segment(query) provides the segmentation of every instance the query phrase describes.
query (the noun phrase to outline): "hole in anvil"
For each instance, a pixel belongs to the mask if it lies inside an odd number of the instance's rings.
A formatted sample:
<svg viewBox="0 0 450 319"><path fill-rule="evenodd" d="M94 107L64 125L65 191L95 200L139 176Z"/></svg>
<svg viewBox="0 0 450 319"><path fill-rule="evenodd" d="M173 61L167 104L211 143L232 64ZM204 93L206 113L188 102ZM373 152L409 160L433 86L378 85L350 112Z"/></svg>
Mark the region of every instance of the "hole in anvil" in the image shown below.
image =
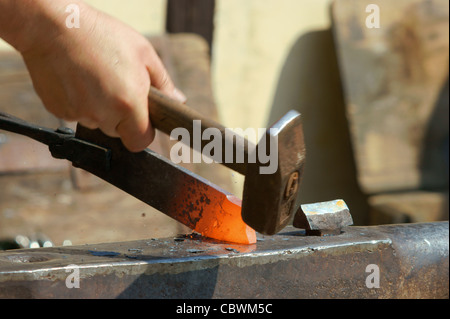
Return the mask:
<svg viewBox="0 0 450 319"><path fill-rule="evenodd" d="M38 255L34 256L26 255L9 255L11 256L6 256L6 260L7 259L12 262L21 263L31 263L44 262L50 260L48 257Z"/></svg>

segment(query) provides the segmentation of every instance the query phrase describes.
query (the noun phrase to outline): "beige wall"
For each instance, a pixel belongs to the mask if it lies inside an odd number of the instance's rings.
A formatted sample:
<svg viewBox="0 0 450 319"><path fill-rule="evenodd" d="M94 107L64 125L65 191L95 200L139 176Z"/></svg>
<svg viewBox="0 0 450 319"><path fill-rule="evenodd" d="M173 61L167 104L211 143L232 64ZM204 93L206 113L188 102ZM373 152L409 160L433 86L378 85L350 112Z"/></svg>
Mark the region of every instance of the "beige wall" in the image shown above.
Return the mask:
<svg viewBox="0 0 450 319"><path fill-rule="evenodd" d="M328 12L329 0L217 0L216 27L213 68L214 76L214 85L217 101L220 107L223 120L227 126L236 127L266 127L269 114L269 109L272 103L281 69L286 58L295 42L303 33L314 30L327 28L330 24Z"/></svg>
<svg viewBox="0 0 450 319"><path fill-rule="evenodd" d="M14 49L13 48L2 40L0 38L0 51L10 50Z"/></svg>
<svg viewBox="0 0 450 319"><path fill-rule="evenodd" d="M165 29L166 5L167 0L126 0L128 1L120 0L84 0L93 6L102 10L126 22L138 31L144 34L159 34L163 33Z"/></svg>

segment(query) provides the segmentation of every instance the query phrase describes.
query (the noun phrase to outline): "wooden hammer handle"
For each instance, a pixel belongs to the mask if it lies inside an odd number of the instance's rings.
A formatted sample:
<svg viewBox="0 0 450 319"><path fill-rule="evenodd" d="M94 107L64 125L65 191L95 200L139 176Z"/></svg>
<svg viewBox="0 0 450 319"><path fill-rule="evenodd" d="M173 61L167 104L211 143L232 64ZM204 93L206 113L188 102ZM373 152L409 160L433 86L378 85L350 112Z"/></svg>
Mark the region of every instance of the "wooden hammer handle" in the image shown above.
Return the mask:
<svg viewBox="0 0 450 319"><path fill-rule="evenodd" d="M222 154L222 159L218 162L235 171L244 175L246 174L249 144L247 140L239 135L234 138L229 134L226 134L226 128L189 107L166 96L156 89L152 87L149 94L149 109L150 117L153 127L161 131L166 134L170 135L174 129L183 128L189 132L190 138L190 147L193 148L194 144L194 138L201 138L201 149L196 151L201 152L205 146L211 142L210 140L203 140L202 136L204 131L209 128L213 128L219 131L221 136ZM194 120L201 120L201 136L194 136ZM235 157L237 150L243 150L244 158L244 163L236 163ZM226 151L230 151L231 146L233 150L233 161L227 161L225 157Z"/></svg>

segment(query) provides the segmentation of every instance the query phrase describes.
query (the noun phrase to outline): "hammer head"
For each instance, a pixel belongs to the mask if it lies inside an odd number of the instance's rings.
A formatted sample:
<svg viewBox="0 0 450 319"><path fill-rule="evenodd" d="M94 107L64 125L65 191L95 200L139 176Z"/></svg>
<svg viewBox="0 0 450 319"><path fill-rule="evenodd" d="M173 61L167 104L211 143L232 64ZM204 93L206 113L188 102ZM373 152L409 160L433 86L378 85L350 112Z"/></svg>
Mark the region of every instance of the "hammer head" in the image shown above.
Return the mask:
<svg viewBox="0 0 450 319"><path fill-rule="evenodd" d="M256 163L248 163L244 186L242 209L242 218L250 227L263 234L272 235L283 229L290 221L296 209L295 204L303 171L305 159L305 148L301 116L297 111L290 111L269 129L253 151L258 153L252 158L256 158ZM277 154L270 154L270 159L277 159L276 168L267 170L267 163L262 163L269 150Z"/></svg>

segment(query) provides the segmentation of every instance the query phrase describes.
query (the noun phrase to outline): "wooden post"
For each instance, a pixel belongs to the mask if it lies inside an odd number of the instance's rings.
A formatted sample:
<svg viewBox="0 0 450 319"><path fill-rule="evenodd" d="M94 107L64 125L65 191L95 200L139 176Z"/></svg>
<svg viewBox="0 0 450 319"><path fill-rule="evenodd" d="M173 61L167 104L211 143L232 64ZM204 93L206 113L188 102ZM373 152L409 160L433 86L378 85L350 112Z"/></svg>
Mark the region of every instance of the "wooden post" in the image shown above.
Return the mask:
<svg viewBox="0 0 450 319"><path fill-rule="evenodd" d="M168 0L167 14L166 31L169 33L185 33L185 32L198 34L206 39L211 50L213 40L214 24L214 20L215 0Z"/></svg>

